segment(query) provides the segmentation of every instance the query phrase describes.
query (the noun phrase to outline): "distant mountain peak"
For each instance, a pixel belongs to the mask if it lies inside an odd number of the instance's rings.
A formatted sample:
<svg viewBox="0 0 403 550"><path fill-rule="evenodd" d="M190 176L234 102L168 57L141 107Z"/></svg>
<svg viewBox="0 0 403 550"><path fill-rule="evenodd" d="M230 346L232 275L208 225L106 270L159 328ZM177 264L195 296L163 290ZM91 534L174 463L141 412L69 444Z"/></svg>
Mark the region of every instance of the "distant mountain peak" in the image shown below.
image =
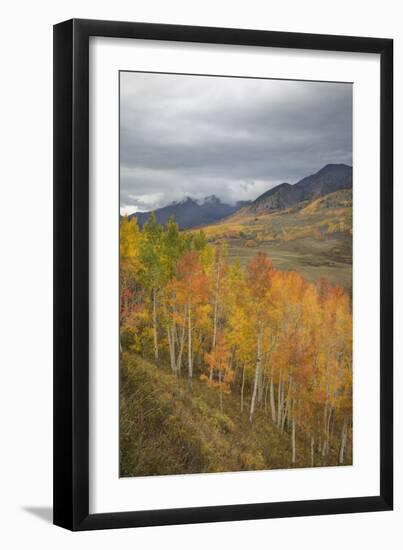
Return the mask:
<svg viewBox="0 0 403 550"><path fill-rule="evenodd" d="M317 173L325 171L333 170L341 168L344 168L351 169L352 167L343 163L330 163L328 164L327 164L317 172Z"/></svg>
<svg viewBox="0 0 403 550"><path fill-rule="evenodd" d="M206 196L202 198L198 199L195 199L195 202L201 206L210 204L222 204L222 202L220 198L213 194L212 195Z"/></svg>
<svg viewBox="0 0 403 550"><path fill-rule="evenodd" d="M214 194L204 197L203 202L203 204L214 204L221 203L221 201L219 197L218 197Z"/></svg>

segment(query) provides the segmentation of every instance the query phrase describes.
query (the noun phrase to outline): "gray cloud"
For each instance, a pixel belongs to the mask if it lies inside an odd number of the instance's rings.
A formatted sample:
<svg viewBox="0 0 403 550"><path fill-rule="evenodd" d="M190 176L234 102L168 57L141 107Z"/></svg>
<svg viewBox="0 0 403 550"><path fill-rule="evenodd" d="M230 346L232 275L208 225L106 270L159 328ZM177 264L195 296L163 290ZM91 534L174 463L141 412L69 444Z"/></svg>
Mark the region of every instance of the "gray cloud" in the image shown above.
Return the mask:
<svg viewBox="0 0 403 550"><path fill-rule="evenodd" d="M159 207L189 195L199 198L213 194L229 202L254 198L274 185L286 181L293 183L319 169L327 163L352 163L352 84L347 84L198 76L121 72L120 125L121 208L127 211L144 210Z"/></svg>

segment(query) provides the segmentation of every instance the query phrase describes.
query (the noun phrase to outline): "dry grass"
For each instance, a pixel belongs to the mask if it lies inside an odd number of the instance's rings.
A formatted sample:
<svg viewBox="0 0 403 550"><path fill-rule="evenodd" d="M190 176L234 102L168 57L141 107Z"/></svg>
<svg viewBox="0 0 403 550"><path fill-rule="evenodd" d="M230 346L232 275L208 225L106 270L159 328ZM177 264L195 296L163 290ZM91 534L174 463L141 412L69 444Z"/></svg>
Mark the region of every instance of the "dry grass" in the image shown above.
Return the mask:
<svg viewBox="0 0 403 550"><path fill-rule="evenodd" d="M155 475L291 468L291 448L290 435L275 428L264 410L258 410L252 428L248 420L248 403L246 399L244 414L240 412L239 396L234 394L224 395L224 410L220 411L218 394L194 378L193 392L189 393L185 380L178 380L163 366L157 367L136 355L124 353L121 359L120 420L120 473L121 477ZM310 467L309 442L298 433L297 442L297 462L295 467ZM333 449L326 459L318 459L318 466L337 464L337 449Z"/></svg>

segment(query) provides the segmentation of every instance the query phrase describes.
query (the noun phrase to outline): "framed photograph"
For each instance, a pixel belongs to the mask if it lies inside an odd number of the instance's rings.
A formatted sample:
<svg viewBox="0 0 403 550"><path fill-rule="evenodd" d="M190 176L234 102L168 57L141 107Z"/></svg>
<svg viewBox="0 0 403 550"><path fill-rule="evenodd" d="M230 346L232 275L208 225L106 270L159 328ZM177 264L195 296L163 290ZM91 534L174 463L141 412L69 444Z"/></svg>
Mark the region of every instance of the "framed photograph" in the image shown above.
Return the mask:
<svg viewBox="0 0 403 550"><path fill-rule="evenodd" d="M393 232L393 41L386 39L72 19L54 26L54 524L73 530L82 530L390 510L393 506Z"/></svg>

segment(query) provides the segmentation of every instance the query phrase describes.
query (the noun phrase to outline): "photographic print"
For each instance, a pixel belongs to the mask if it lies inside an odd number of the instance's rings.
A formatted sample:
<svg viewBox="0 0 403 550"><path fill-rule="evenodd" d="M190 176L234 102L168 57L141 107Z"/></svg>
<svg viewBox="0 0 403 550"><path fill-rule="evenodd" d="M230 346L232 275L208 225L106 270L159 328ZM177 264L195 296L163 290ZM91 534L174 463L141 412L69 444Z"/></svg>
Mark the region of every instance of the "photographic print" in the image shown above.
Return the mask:
<svg viewBox="0 0 403 550"><path fill-rule="evenodd" d="M120 477L340 466L353 464L352 383L352 195L353 172L352 131L352 83L341 83L122 71L120 75L120 327Z"/></svg>

